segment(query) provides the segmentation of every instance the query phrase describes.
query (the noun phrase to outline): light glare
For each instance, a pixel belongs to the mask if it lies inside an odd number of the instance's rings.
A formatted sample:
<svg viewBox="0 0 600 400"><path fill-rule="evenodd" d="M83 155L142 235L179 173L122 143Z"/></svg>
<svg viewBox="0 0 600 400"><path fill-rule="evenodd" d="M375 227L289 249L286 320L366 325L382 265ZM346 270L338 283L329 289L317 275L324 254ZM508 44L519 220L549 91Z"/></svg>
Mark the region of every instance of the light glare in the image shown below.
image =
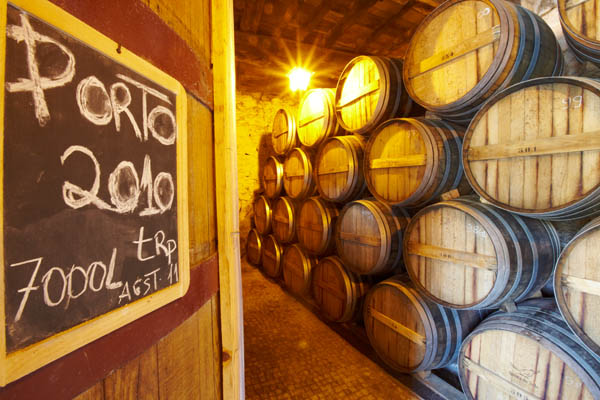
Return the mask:
<svg viewBox="0 0 600 400"><path fill-rule="evenodd" d="M290 88L293 92L299 90L304 91L308 86L312 73L304 69L299 67L294 67L288 75L290 82Z"/></svg>

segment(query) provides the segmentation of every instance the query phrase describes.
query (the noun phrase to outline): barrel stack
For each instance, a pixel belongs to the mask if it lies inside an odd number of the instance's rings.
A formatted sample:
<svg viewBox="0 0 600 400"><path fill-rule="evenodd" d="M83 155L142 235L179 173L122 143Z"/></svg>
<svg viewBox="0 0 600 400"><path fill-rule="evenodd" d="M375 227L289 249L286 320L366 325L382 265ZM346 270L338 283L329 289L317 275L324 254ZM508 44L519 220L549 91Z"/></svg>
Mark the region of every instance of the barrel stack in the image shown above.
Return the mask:
<svg viewBox="0 0 600 400"><path fill-rule="evenodd" d="M395 372L410 373L444 368L457 371L466 398L600 398L600 329L596 316L600 308L600 266L595 257L600 244L600 218L588 222L600 214L600 83L585 77L562 77L563 56L553 32L539 16L505 0L447 0L424 19L411 38L404 61L379 56L360 56L351 60L341 72L336 89L310 89L301 99L297 114L280 109L273 122L272 155L262 174L264 194L255 202L255 229L250 233L247 253L252 265L262 258L265 275L282 280L286 288L315 307L324 319L361 328L381 361ZM558 0L564 30L573 33L567 40L593 49L590 31L584 22L596 18L586 1ZM413 101L428 110L427 116L410 114ZM553 284L550 300L539 298Z"/></svg>

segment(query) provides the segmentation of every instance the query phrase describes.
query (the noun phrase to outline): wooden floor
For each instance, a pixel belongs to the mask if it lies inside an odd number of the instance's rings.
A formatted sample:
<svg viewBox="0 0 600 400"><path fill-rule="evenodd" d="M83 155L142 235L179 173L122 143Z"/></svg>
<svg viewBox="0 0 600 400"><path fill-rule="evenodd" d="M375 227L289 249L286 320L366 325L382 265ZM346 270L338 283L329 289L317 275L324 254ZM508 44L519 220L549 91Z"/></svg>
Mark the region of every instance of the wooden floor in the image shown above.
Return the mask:
<svg viewBox="0 0 600 400"><path fill-rule="evenodd" d="M247 399L420 399L371 360L353 347L277 284L263 276L261 272L242 259L243 300L244 304L245 376Z"/></svg>

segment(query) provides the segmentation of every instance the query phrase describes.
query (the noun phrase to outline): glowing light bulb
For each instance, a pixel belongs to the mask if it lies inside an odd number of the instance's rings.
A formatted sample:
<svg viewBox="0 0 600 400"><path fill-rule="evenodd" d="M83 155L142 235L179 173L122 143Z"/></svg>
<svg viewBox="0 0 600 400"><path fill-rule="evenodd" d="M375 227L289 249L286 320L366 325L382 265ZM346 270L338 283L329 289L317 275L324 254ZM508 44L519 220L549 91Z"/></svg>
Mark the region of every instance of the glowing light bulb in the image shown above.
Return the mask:
<svg viewBox="0 0 600 400"><path fill-rule="evenodd" d="M305 90L308 86L312 73L304 69L299 67L294 67L288 75L290 82L290 89L293 91L301 90Z"/></svg>

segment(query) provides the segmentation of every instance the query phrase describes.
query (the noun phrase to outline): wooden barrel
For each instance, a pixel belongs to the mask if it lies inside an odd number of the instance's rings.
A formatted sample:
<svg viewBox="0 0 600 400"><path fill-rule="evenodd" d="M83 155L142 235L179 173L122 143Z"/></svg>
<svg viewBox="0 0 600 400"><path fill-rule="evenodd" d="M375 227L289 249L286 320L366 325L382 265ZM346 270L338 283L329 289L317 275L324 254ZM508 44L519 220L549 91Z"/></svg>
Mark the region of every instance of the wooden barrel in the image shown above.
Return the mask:
<svg viewBox="0 0 600 400"><path fill-rule="evenodd" d="M323 198L330 201L343 203L360 197L366 188L363 172L363 151L364 141L361 137L354 135L332 137L323 143L318 152L314 166L316 183L318 191Z"/></svg>
<svg viewBox="0 0 600 400"><path fill-rule="evenodd" d="M441 115L445 118L466 124L483 102L496 92L517 82L543 76L560 75L563 67L563 59L559 45L552 31L540 17L521 7L502 0L448 0L438 7L421 22L412 37L406 54L403 74L404 84L411 97L425 108Z"/></svg>
<svg viewBox="0 0 600 400"><path fill-rule="evenodd" d="M393 369L399 372L407 373L441 368L456 361L462 341L483 318L478 310L467 310L459 311L443 307L429 300L416 291L407 275L399 275L376 284L367 294L364 307L364 322L366 331L371 344L381 359Z"/></svg>
<svg viewBox="0 0 600 400"><path fill-rule="evenodd" d="M272 208L270 200L264 196L260 196L255 199L253 206L254 214L254 221L256 229L261 235L265 235L271 232L272 226Z"/></svg>
<svg viewBox="0 0 600 400"><path fill-rule="evenodd" d="M313 297L320 310L320 313L328 320L336 322L345 322L354 320L360 317L362 310L362 303L365 295L369 287L369 283L365 278L355 274L347 268L337 256L330 256L320 260L316 267L314 267L312 276L311 289Z"/></svg>
<svg viewBox="0 0 600 400"><path fill-rule="evenodd" d="M293 200L288 197L280 197L275 203L273 207L272 226L273 233L274 235L280 243L290 243L296 241L296 219L298 204Z"/></svg>
<svg viewBox="0 0 600 400"><path fill-rule="evenodd" d="M403 247L405 265L417 289L434 301L444 306L461 309L477 309L498 307L503 304L522 301L541 289L549 279L560 249L558 236L553 226L545 221L523 217L466 198L441 202L422 209L411 220L406 229Z"/></svg>
<svg viewBox="0 0 600 400"><path fill-rule="evenodd" d="M267 158L263 169L262 180L265 194L268 198L273 199L278 197L282 194L283 188L283 179L284 171L283 164L275 157L272 156Z"/></svg>
<svg viewBox="0 0 600 400"><path fill-rule="evenodd" d="M246 258L249 263L255 266L259 266L261 262L262 252L262 237L260 233L255 229L251 229L248 235L246 242Z"/></svg>
<svg viewBox="0 0 600 400"><path fill-rule="evenodd" d="M408 223L408 217L402 214L402 210L375 200L359 200L347 203L342 210L336 224L335 238L337 252L345 265L357 274L370 275L389 273L401 267L403 232Z"/></svg>
<svg viewBox="0 0 600 400"><path fill-rule="evenodd" d="M340 126L337 121L335 110L335 89L313 89L306 92L299 104L297 136L301 144L309 148L318 147L326 138L337 135L340 131Z"/></svg>
<svg viewBox="0 0 600 400"><path fill-rule="evenodd" d="M577 58L582 62L587 60L600 65L600 12L596 0L558 0L558 6L560 21L565 37L566 42L574 52Z"/></svg>
<svg viewBox="0 0 600 400"><path fill-rule="evenodd" d="M414 119L391 119L378 126L371 135L365 149L365 178L370 192L380 201L398 206L421 207L434 200L444 193L453 190L465 193L469 191L468 183L463 178L461 157L462 139L463 131L440 120Z"/></svg>
<svg viewBox="0 0 600 400"><path fill-rule="evenodd" d="M321 256L331 254L335 248L334 233L334 228L339 212L335 205L318 197L311 197L303 202L300 207L297 220L297 237L300 244L309 254Z"/></svg>
<svg viewBox="0 0 600 400"><path fill-rule="evenodd" d="M281 109L276 112L273 122L272 133L272 144L274 152L278 155L283 156L297 146L297 134L295 117L291 112L285 109Z"/></svg>
<svg viewBox="0 0 600 400"><path fill-rule="evenodd" d="M362 134L367 133L385 120L397 117L406 116L411 109L412 101L404 89L402 83L402 61L384 57L360 56L353 59L347 64L339 78L335 94L336 110L338 121L343 128L350 132Z"/></svg>
<svg viewBox="0 0 600 400"><path fill-rule="evenodd" d="M289 291L299 296L306 296L310 291L310 287L312 271L317 264L317 259L309 255L297 244L292 244L284 250L282 262L283 276L285 285Z"/></svg>
<svg viewBox="0 0 600 400"><path fill-rule="evenodd" d="M598 167L600 156L600 83L590 79L570 77L552 77L532 80L515 85L493 97L476 115L465 133L463 149L463 159L465 174L473 189L483 198L497 207L524 215L553 220L579 218L598 214L600 210L600 171Z"/></svg>
<svg viewBox="0 0 600 400"><path fill-rule="evenodd" d="M262 263L262 268L265 274L272 278L278 278L281 274L281 263L283 251L283 247L277 240L274 235L269 235L264 238L263 242Z"/></svg>
<svg viewBox="0 0 600 400"><path fill-rule="evenodd" d="M486 318L464 341L458 359L459 376L463 390L468 399L582 399L591 400L600 398L600 362L580 344L561 318L552 299L533 299L518 305L516 311L510 313L498 312Z"/></svg>
<svg viewBox="0 0 600 400"><path fill-rule="evenodd" d="M563 250L556 265L554 273L554 290L558 307L568 325L588 349L600 356L600 325L597 318L600 313L600 261L598 254L600 247L600 218L596 218L582 229Z"/></svg>
<svg viewBox="0 0 600 400"><path fill-rule="evenodd" d="M300 148L294 148L288 155L283 166L283 185L288 196L294 199L302 199L312 196L316 191L316 185L313 176L313 171L311 158L311 154L306 152Z"/></svg>

